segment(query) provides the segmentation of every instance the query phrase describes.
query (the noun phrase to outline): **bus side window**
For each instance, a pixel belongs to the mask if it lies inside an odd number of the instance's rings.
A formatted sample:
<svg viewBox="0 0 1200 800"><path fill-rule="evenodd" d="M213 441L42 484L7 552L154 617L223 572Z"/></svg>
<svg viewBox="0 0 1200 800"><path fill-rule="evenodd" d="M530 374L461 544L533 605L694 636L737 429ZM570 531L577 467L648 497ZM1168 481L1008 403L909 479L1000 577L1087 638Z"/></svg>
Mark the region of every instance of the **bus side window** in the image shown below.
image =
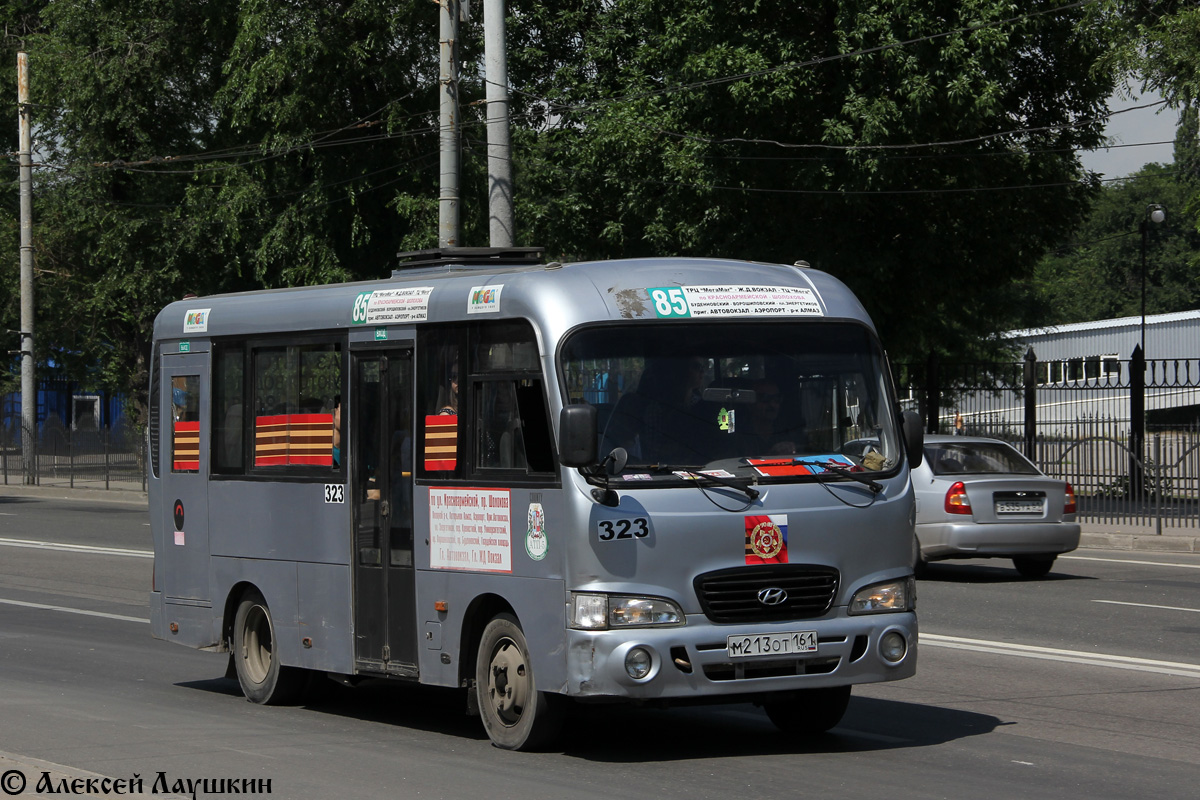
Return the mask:
<svg viewBox="0 0 1200 800"><path fill-rule="evenodd" d="M244 349L240 346L218 347L215 360L213 396L213 471L220 473L244 473L244 369Z"/></svg>
<svg viewBox="0 0 1200 800"><path fill-rule="evenodd" d="M418 403L417 414L418 441L421 451L418 462L421 474L428 476L432 473L441 478L453 477L461 472L460 456L464 420L460 415L466 383L461 358L463 335L461 328L434 328L425 329L419 334L420 356L418 368Z"/></svg>
<svg viewBox="0 0 1200 800"><path fill-rule="evenodd" d="M200 432L199 397L200 380L198 375L172 377L171 382L172 422L172 472L199 472Z"/></svg>
<svg viewBox="0 0 1200 800"><path fill-rule="evenodd" d="M341 469L340 459L335 459L334 425L339 416L336 412L343 387L343 353L335 343L306 345L267 346L254 348L252 352L252 380L248 382L253 388L249 411L243 410L241 415L249 417L253 432L251 446L254 468L287 468L288 472L319 474Z"/></svg>

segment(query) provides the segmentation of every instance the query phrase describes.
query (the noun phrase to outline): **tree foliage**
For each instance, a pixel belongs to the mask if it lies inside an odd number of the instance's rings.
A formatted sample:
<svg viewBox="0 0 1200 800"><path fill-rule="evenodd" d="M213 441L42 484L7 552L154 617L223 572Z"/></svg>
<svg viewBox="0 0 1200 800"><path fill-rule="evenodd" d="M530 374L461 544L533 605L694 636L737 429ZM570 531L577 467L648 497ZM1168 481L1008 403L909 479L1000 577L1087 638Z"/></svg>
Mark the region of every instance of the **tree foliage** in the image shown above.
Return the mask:
<svg viewBox="0 0 1200 800"><path fill-rule="evenodd" d="M1145 225L1145 259L1146 313L1153 314L1192 310L1200 307L1200 238L1190 206L1200 189L1200 181L1195 170L1198 155L1196 110L1186 110L1181 118L1173 165L1149 164L1130 176L1103 189L1091 212L1069 242L1039 262L1033 285L1029 323L1037 326L1141 315L1143 250L1142 225ZM1150 205L1162 205L1168 217L1159 225L1149 220Z"/></svg>
<svg viewBox="0 0 1200 800"><path fill-rule="evenodd" d="M1075 154L1100 142L1105 101L1120 74L1123 38L1134 35L1133 15L1064 0L1027 6L1002 0L728 0L684 0L665 6L645 0L509 1L518 244L544 245L553 256L711 255L813 264L844 279L865 300L894 356L966 353L1012 319L1038 257L1070 236L1097 192ZM54 0L12 0L3 6L5 60L24 46L32 62L39 169L35 203L40 355L108 389L141 389L153 316L166 303L184 295L387 275L396 251L432 246L437 240L437 5L426 0ZM484 245L487 228L481 33L478 10L462 36L463 243ZM0 241L15 255L15 192L0 205ZM0 297L0 312L11 328L15 301Z"/></svg>
<svg viewBox="0 0 1200 800"><path fill-rule="evenodd" d="M1074 152L1098 144L1112 76L1097 68L1111 43L1106 20L1077 7L1023 16L1008 2L919 0L892 2L713 2L685 0L667 6L647 0L592 0L571 5L516 3L513 73L524 90L525 113L542 124L520 131L519 214L530 238L566 256L641 255L655 253L732 256L790 263L801 258L844 279L865 300L893 354L914 355L933 349L960 355L1011 318L1017 283L1029 277L1037 259L1077 225L1093 192Z"/></svg>

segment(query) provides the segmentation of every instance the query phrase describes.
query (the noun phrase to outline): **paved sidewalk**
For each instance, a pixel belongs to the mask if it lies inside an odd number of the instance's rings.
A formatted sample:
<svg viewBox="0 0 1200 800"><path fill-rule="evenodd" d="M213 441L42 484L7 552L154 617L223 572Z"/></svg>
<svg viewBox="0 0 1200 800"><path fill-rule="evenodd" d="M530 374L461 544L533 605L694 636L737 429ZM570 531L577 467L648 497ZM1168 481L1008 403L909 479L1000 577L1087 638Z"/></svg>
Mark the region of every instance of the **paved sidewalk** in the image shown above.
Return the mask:
<svg viewBox="0 0 1200 800"><path fill-rule="evenodd" d="M1200 553L1200 526L1184 527L1163 527L1160 535L1155 526L1141 526L1133 524L1083 522L1080 548L1087 548L1150 552ZM104 490L102 482L76 481L76 487L44 484L31 487L16 484L0 485L0 503L6 494L100 502L115 502L146 505L148 495L136 484L112 484L112 489Z"/></svg>

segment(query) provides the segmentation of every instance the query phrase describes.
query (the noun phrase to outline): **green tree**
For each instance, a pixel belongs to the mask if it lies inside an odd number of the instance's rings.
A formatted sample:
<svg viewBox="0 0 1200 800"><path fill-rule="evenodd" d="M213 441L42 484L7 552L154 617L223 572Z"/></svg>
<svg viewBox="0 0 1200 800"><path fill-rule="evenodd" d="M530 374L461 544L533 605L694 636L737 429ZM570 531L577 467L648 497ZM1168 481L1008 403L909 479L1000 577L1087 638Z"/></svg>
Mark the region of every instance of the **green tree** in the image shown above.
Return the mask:
<svg viewBox="0 0 1200 800"><path fill-rule="evenodd" d="M1026 16L995 0L904 0L892 3L683 0L666 6L646 0L585 0L564 6L517 1L514 14L514 68L526 116L538 123L517 133L519 217L527 238L566 256L673 254L734 256L790 263L801 258L842 278L864 299L894 356L916 356L934 349L961 356L1012 319L1037 259L1078 225L1095 190L1075 153L1098 144L1113 75L1101 68L1117 31L1105 16L1076 4L1049 4Z"/></svg>
<svg viewBox="0 0 1200 800"><path fill-rule="evenodd" d="M1199 182L1195 171L1197 124L1197 112L1191 108L1183 113L1177 135L1174 165L1148 164L1127 178L1104 187L1088 217L1073 236L1070 242L1038 262L1028 324L1056 324L1140 315L1142 291L1142 240L1140 226L1151 204L1162 205L1168 214L1164 224L1148 223L1146 241L1146 312L1152 314L1190 310L1200 307L1200 237L1188 205L1195 199Z"/></svg>
<svg viewBox="0 0 1200 800"><path fill-rule="evenodd" d="M48 169L39 176L37 207L40 340L49 346L43 356L105 388L142 391L154 316L163 305L190 292L202 294L385 275L397 249L435 241L436 139L429 124L436 110L436 6L427 2L219 0L200 4L155 0L59 0L45 8L25 43L31 55L40 149Z"/></svg>

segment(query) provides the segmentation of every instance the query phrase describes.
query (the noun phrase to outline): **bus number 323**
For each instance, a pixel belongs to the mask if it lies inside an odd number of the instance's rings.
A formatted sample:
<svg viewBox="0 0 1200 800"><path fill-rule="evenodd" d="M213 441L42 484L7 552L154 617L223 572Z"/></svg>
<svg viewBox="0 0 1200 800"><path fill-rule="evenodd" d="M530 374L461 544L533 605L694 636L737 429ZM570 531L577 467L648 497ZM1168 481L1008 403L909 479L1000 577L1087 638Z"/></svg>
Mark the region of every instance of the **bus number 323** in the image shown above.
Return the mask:
<svg viewBox="0 0 1200 800"><path fill-rule="evenodd" d="M630 519L623 519L601 520L597 523L597 532L599 540L604 542L626 539L638 539L647 537L649 533L648 519L641 517Z"/></svg>

